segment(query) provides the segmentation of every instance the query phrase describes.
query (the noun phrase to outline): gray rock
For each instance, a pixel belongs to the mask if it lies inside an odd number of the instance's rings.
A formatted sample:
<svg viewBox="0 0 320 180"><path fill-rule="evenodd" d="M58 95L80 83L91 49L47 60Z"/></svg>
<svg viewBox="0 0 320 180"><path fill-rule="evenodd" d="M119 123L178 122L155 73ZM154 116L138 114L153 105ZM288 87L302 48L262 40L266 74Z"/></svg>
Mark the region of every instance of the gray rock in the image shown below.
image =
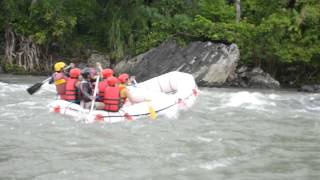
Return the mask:
<svg viewBox="0 0 320 180"><path fill-rule="evenodd" d="M236 73L240 74L245 72L249 69L248 68L247 66L242 66L236 70Z"/></svg>
<svg viewBox="0 0 320 180"><path fill-rule="evenodd" d="M320 85L303 85L299 90L299 91L306 92L316 93L320 93Z"/></svg>
<svg viewBox="0 0 320 180"><path fill-rule="evenodd" d="M275 89L280 88L280 83L271 77L269 74L265 73L261 73L259 74L255 73L254 75L249 78L248 85L249 87L258 88L266 88Z"/></svg>
<svg viewBox="0 0 320 180"><path fill-rule="evenodd" d="M236 69L240 56L238 47L234 44L229 45L221 44L217 44L210 42L193 42L182 48L177 45L174 41L168 41L155 48L154 48L145 53L130 59L120 61L114 68L115 72L120 73L126 72L132 75L135 75L138 81L143 81L171 71L179 71L192 74L195 78L198 85L207 87L220 86L230 86L250 88L279 88L281 84L260 68L249 68L246 66L242 66L238 69Z"/></svg>
<svg viewBox="0 0 320 180"><path fill-rule="evenodd" d="M238 77L245 78L248 76L248 72L243 72L239 74L238 73Z"/></svg>
<svg viewBox="0 0 320 180"><path fill-rule="evenodd" d="M114 68L115 71L120 73L125 72L136 76L139 81L143 81L160 75L172 71L179 71L193 74L199 86L220 86L224 84L228 78L233 80L235 77L235 70L240 56L238 47L234 44L228 46L224 44L217 44L210 42L193 42L182 48L178 46L176 42L172 41L167 41L156 48L152 49L145 53L128 60L121 60Z"/></svg>
<svg viewBox="0 0 320 180"><path fill-rule="evenodd" d="M257 67L256 67L252 69L251 72L253 74L258 74L256 75L260 74L263 74L264 72L261 68Z"/></svg>
<svg viewBox="0 0 320 180"><path fill-rule="evenodd" d="M241 66L235 71L237 75L235 79L227 82L226 85L238 87L249 88L262 88L275 89L280 88L280 83L269 75L269 74L264 72L261 68L258 67L250 68L246 66Z"/></svg>

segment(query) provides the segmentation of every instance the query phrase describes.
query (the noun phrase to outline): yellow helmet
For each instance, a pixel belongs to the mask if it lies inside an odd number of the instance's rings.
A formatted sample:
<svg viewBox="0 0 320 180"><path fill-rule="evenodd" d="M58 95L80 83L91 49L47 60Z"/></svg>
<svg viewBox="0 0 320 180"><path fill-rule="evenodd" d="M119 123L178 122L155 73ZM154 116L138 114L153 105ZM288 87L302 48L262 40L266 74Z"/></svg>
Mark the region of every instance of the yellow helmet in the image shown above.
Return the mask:
<svg viewBox="0 0 320 180"><path fill-rule="evenodd" d="M66 65L64 62L57 62L54 66L54 70L57 72L62 70Z"/></svg>

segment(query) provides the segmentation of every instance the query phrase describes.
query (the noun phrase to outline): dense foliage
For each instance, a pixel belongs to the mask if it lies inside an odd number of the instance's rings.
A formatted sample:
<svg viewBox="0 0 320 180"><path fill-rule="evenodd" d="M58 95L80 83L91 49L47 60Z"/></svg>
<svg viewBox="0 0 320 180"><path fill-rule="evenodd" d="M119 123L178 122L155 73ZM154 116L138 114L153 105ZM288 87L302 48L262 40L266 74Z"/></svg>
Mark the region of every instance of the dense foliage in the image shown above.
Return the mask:
<svg viewBox="0 0 320 180"><path fill-rule="evenodd" d="M84 49L95 49L109 54L112 59L116 60L143 52L168 39L175 39L182 44L195 40L208 40L227 43L236 43L240 48L242 62L262 67L277 76L283 66L301 64L306 65L313 70L317 71L320 63L320 0L241 0L241 20L237 24L236 16L235 0L120 0L70 0L66 1L48 0L2 0L0 8L0 33L10 26L18 33L31 37L35 43L43 47L49 53L56 53L62 56L80 55Z"/></svg>

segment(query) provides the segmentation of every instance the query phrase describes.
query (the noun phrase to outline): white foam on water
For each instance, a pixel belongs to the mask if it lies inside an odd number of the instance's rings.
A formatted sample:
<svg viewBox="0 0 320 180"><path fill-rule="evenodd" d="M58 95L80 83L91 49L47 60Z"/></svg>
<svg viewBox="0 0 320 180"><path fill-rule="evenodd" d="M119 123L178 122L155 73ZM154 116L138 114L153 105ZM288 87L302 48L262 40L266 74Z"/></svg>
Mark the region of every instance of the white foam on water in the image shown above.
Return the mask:
<svg viewBox="0 0 320 180"><path fill-rule="evenodd" d="M22 102L15 103L9 104L4 105L7 107L14 107L18 105L26 105L29 107L27 108L36 109L43 106L34 106L36 105L40 102L30 101L24 101Z"/></svg>
<svg viewBox="0 0 320 180"><path fill-rule="evenodd" d="M164 116L170 119L177 119L179 117L179 113L178 108L177 106L173 106L171 107L167 110L165 110L163 114L166 115Z"/></svg>
<svg viewBox="0 0 320 180"><path fill-rule="evenodd" d="M33 106L37 104L39 102L29 101L23 101L25 102L16 103L22 105L26 105Z"/></svg>
<svg viewBox="0 0 320 180"><path fill-rule="evenodd" d="M218 168L226 167L230 165L235 161L238 159L235 157L229 157L231 158L226 158L215 160L200 164L199 166L201 169L212 170Z"/></svg>
<svg viewBox="0 0 320 180"><path fill-rule="evenodd" d="M213 139L200 136L198 136L197 139L203 142L204 142L208 143L213 141Z"/></svg>
<svg viewBox="0 0 320 180"><path fill-rule="evenodd" d="M316 111L320 111L320 106L318 107L306 107L307 110ZM319 114L319 116L320 116L320 115Z"/></svg>
<svg viewBox="0 0 320 180"><path fill-rule="evenodd" d="M314 111L318 112L319 111L320 113L320 94L313 94L315 95L310 95L310 97L303 99L301 103L302 103L305 108L305 110L309 111L313 111L314 113Z"/></svg>
<svg viewBox="0 0 320 180"><path fill-rule="evenodd" d="M275 100L280 98L280 96L276 94L270 94L267 96L271 99Z"/></svg>
<svg viewBox="0 0 320 180"><path fill-rule="evenodd" d="M209 107L210 111L214 111L222 107L217 107L219 106L215 107L210 107L210 109Z"/></svg>
<svg viewBox="0 0 320 180"><path fill-rule="evenodd" d="M209 130L209 134L218 134L218 132L216 131L211 130L210 132Z"/></svg>
<svg viewBox="0 0 320 180"><path fill-rule="evenodd" d="M8 83L2 82L0 82L0 87L8 85Z"/></svg>
<svg viewBox="0 0 320 180"><path fill-rule="evenodd" d="M214 160L214 161L209 162L201 164L198 166L202 169L211 170L221 167L225 167L228 165L226 164L225 163Z"/></svg>
<svg viewBox="0 0 320 180"><path fill-rule="evenodd" d="M1 113L1 117L6 117L6 116L10 117L15 115L15 113L13 112L3 112L5 113Z"/></svg>
<svg viewBox="0 0 320 180"><path fill-rule="evenodd" d="M0 91L1 95L3 93L13 92L22 91L27 91L25 90L29 87L28 85L16 84L11 84L0 82Z"/></svg>
<svg viewBox="0 0 320 180"><path fill-rule="evenodd" d="M56 89L54 84L50 84L46 83L42 85L40 89L37 93L37 94L41 94L48 93L56 94Z"/></svg>
<svg viewBox="0 0 320 180"><path fill-rule="evenodd" d="M66 144L71 145L77 145L79 143L75 141L66 141Z"/></svg>
<svg viewBox="0 0 320 180"><path fill-rule="evenodd" d="M230 101L226 103L226 106L237 107L245 104L254 105L264 105L268 103L267 101L263 100L264 96L260 93L254 92L252 93L245 91L241 92L239 92L232 95L231 96L229 100Z"/></svg>
<svg viewBox="0 0 320 180"><path fill-rule="evenodd" d="M186 155L183 153L173 152L175 153L172 153L170 154L170 158L176 158L181 157Z"/></svg>
<svg viewBox="0 0 320 180"><path fill-rule="evenodd" d="M178 171L183 172L187 170L187 168L178 168Z"/></svg>

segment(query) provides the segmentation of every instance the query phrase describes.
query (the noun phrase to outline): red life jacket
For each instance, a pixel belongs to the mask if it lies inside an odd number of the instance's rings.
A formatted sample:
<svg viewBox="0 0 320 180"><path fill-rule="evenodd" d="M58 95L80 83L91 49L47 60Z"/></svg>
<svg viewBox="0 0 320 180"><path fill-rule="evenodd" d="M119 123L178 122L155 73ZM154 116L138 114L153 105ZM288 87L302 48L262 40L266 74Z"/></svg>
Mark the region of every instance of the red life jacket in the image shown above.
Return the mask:
<svg viewBox="0 0 320 180"><path fill-rule="evenodd" d="M58 95L63 96L65 94L66 84L66 79L67 79L62 72L55 72L53 75L54 85L55 83L57 93Z"/></svg>
<svg viewBox="0 0 320 180"><path fill-rule="evenodd" d="M99 83L99 87L98 85L99 91L99 99L102 103L104 96L105 88L108 86L107 81L106 79L100 82Z"/></svg>
<svg viewBox="0 0 320 180"><path fill-rule="evenodd" d="M103 102L105 106L104 105L104 110L114 112L120 111L119 110L122 105L122 103L120 95L120 89L117 87L110 87L110 86L105 88L105 92Z"/></svg>
<svg viewBox="0 0 320 180"><path fill-rule="evenodd" d="M65 94L63 97L64 100L71 101L76 101L77 99L77 91L76 84L78 81L78 79L76 78L68 78L67 80Z"/></svg>

